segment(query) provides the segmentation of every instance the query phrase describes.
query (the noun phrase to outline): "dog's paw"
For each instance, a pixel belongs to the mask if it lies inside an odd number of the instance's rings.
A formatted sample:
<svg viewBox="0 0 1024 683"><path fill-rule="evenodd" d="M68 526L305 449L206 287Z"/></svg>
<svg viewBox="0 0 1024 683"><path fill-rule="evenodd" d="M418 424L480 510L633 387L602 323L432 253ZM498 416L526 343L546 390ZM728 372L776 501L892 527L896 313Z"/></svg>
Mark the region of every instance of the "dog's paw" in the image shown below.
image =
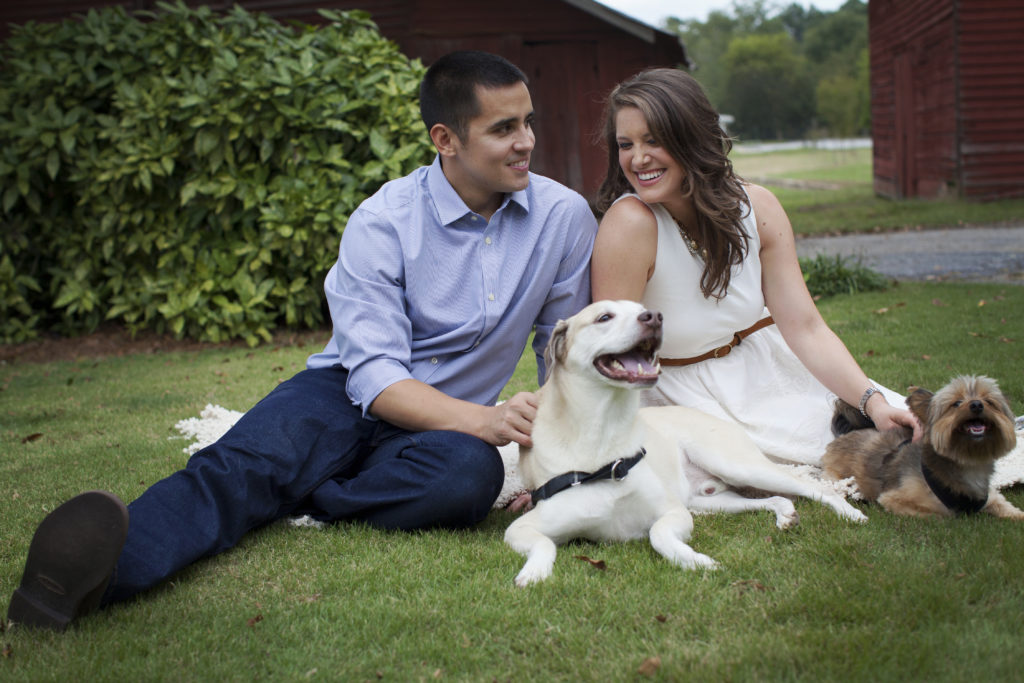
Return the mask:
<svg viewBox="0 0 1024 683"><path fill-rule="evenodd" d="M706 555L699 553L694 553L692 560L692 564L685 568L692 569L696 569L715 570L719 568L718 562Z"/></svg>
<svg viewBox="0 0 1024 683"><path fill-rule="evenodd" d="M851 506L848 512L841 513L844 518L857 523L865 523L868 521L868 517L858 509Z"/></svg>
<svg viewBox="0 0 1024 683"><path fill-rule="evenodd" d="M540 566L527 562L514 580L516 586L521 588L546 580L552 573L552 566Z"/></svg>
<svg viewBox="0 0 1024 683"><path fill-rule="evenodd" d="M675 565L685 570L691 570L702 569L713 570L718 568L718 563L709 556L689 550L689 552L676 554L675 556L667 558Z"/></svg>
<svg viewBox="0 0 1024 683"><path fill-rule="evenodd" d="M789 511L776 511L776 524L778 529L783 530L793 528L799 524L799 515L795 508Z"/></svg>
<svg viewBox="0 0 1024 683"><path fill-rule="evenodd" d="M541 572L527 571L524 567L523 570L516 574L515 585L522 589L532 584L538 584L550 577L551 573L549 570L547 573Z"/></svg>

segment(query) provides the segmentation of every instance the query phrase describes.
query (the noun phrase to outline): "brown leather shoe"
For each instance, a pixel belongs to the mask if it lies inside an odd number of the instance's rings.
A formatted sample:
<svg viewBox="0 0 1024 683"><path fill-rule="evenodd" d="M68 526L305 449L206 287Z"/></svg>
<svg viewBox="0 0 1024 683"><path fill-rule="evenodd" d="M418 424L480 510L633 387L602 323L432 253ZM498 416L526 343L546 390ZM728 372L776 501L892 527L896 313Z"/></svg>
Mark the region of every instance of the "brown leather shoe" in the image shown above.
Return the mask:
<svg viewBox="0 0 1024 683"><path fill-rule="evenodd" d="M112 576L127 533L129 521L127 508L119 498L105 491L90 491L72 498L47 515L37 528L30 545L21 584L12 595L7 617L16 624L62 631L77 619L97 609L101 598Z"/></svg>

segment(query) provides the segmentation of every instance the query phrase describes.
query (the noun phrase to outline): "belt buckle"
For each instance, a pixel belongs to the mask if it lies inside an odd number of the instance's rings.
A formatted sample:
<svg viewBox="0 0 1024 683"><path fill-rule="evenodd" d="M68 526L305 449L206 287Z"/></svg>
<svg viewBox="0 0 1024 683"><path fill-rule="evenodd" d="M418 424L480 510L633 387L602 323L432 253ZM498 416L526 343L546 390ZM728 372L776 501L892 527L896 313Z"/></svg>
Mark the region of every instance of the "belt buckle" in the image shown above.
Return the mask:
<svg viewBox="0 0 1024 683"><path fill-rule="evenodd" d="M726 345L716 348L713 353L713 357L716 359L729 355L733 347L737 346L741 343L742 339L739 333L735 333L733 339Z"/></svg>

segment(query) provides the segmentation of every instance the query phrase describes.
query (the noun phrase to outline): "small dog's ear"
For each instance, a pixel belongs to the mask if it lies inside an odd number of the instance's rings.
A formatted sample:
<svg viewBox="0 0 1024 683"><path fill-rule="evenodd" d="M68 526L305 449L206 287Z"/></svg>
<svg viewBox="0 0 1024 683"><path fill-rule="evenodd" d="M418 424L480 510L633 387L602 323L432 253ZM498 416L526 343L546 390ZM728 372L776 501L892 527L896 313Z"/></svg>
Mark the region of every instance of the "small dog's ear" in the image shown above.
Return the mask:
<svg viewBox="0 0 1024 683"><path fill-rule="evenodd" d="M928 424L929 420L929 410L933 393L927 390L917 387L909 387L909 394L906 400L907 405L909 409L922 425Z"/></svg>
<svg viewBox="0 0 1024 683"><path fill-rule="evenodd" d="M545 370L545 379L550 377L555 366L559 363L564 362L566 353L566 343L567 333L569 325L565 320L559 320L554 329L549 340L544 352Z"/></svg>

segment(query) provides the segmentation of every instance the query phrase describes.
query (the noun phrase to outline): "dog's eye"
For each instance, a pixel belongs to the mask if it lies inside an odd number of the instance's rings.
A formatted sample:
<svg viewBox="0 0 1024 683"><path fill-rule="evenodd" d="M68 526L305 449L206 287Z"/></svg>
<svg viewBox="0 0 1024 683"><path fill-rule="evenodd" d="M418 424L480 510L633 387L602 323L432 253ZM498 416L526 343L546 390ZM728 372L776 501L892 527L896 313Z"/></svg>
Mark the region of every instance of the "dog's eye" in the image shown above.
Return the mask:
<svg viewBox="0 0 1024 683"><path fill-rule="evenodd" d="M956 408L960 407L963 403L963 401L962 400L958 400L953 403L953 407Z"/></svg>
<svg viewBox="0 0 1024 683"><path fill-rule="evenodd" d="M615 315L608 313L606 313L598 318L596 322L601 323L607 322L613 319Z"/></svg>

